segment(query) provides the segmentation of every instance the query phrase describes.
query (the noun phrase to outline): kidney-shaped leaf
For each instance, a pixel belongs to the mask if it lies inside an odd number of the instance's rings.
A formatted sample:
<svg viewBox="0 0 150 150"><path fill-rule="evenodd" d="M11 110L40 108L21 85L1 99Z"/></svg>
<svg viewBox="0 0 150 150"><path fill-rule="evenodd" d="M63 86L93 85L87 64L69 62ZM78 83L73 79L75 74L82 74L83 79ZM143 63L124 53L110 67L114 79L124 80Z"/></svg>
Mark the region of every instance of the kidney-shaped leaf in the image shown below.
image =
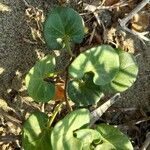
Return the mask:
<svg viewBox="0 0 150 150"><path fill-rule="evenodd" d="M50 143L50 130L46 128L48 119L48 116L45 114L41 112L35 112L37 113L33 113L26 121L23 126L22 143L22 147L23 145L24 150L52 150Z"/></svg>
<svg viewBox="0 0 150 150"><path fill-rule="evenodd" d="M130 87L132 86L136 79L138 72L138 68L137 64L133 55L127 52L120 50L118 50L119 57L120 63L120 67L118 72L113 80L108 84L103 87L103 89L108 90L114 92L122 92L126 90Z"/></svg>
<svg viewBox="0 0 150 150"><path fill-rule="evenodd" d="M80 43L82 40L84 36L84 28L82 19L76 11L71 8L65 7L57 7L51 11L47 17L47 18L44 24L44 34L45 40L50 49L61 49L64 45L64 41L63 43L64 38L69 37L70 41L77 43Z"/></svg>
<svg viewBox="0 0 150 150"><path fill-rule="evenodd" d="M48 82L44 80L45 78L49 76L49 75L54 73L55 63L55 58L52 56L46 56L41 60L36 63L34 67L33 66L27 75L25 79L26 86L29 94L33 99L34 100L38 102L47 102L52 98L54 97L55 91L55 86L52 82Z"/></svg>
<svg viewBox="0 0 150 150"><path fill-rule="evenodd" d="M103 93L101 91L100 86L94 84L93 81L93 73L86 73L83 78L82 80L73 80L68 83L68 87L67 92L68 90L68 95L73 102L77 105L82 106L92 105L97 103L101 98L103 95Z"/></svg>
<svg viewBox="0 0 150 150"><path fill-rule="evenodd" d="M75 132L77 138L81 140L82 142L82 150L91 150L91 148L90 148L93 141L99 139L97 140L101 139L101 136L99 132L95 130L91 129L81 129Z"/></svg>
<svg viewBox="0 0 150 150"><path fill-rule="evenodd" d="M73 132L78 129L87 124L90 122L90 114L88 110L86 109L79 109L75 111L74 111L69 114L63 119L57 123L53 129L52 133L51 134L51 142L53 150L73 150L71 149L77 150L81 150L82 146L82 141L73 136Z"/></svg>
<svg viewBox="0 0 150 150"><path fill-rule="evenodd" d="M95 47L88 50L82 53L74 60L69 69L69 71L70 75L74 78L81 79L84 75L84 74L88 72L92 72L94 73L94 77L93 80L96 85L104 85L108 83L113 79L117 72L119 68L119 57L117 51L114 50L111 46L107 45L100 45L102 46Z"/></svg>
<svg viewBox="0 0 150 150"><path fill-rule="evenodd" d="M97 147L97 150L101 149L99 148L110 150L133 150L133 147L127 136L120 131L116 128L110 125L102 124L100 125L98 125L96 129L101 135L102 136L102 140L101 144Z"/></svg>

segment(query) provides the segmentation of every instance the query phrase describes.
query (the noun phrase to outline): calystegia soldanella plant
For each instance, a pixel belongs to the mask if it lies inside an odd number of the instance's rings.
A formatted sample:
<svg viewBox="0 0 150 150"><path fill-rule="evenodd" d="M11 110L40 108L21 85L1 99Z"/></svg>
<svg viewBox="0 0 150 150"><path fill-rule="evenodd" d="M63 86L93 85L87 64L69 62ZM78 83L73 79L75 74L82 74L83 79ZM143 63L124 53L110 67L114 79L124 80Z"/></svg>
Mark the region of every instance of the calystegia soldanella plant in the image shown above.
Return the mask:
<svg viewBox="0 0 150 150"><path fill-rule="evenodd" d="M118 129L112 125L101 123L99 124L95 123L91 124L93 113L88 108L98 104L99 101L108 93L114 94L123 92L132 86L136 79L138 72L138 67L134 56L131 54L120 49L111 47L112 46L106 44L93 47L82 52L77 57L72 50L72 44L81 43L84 37L84 22L80 15L74 9L67 7L56 7L48 14L43 26L44 30L43 35L44 35L45 41L50 50L54 50L67 51L72 59L66 69L56 70L56 57L48 55L36 62L36 63L30 70L25 79L28 94L32 97L35 102L46 103L50 101L55 101L60 89L58 89L59 79L62 75L67 77L63 83L65 87L64 89L64 95L60 101L56 105L51 115L41 112L34 112L25 122L22 131L22 145L25 150L133 150L133 147L128 137ZM56 123L54 123L55 118L60 111L62 111L64 104L68 110L68 114ZM69 106L71 101L72 106Z"/></svg>

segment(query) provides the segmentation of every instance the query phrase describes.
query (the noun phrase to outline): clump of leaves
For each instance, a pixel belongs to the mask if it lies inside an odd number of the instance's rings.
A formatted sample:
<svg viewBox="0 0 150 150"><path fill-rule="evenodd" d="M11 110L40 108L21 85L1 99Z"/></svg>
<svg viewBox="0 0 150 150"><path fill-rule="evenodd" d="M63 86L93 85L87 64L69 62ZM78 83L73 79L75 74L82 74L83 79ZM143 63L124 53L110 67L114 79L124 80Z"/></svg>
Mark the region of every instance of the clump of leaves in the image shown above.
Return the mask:
<svg viewBox="0 0 150 150"><path fill-rule="evenodd" d="M101 45L87 50L81 53L76 58L71 49L71 43L80 43L84 37L84 24L82 19L77 12L70 8L66 7L57 7L50 12L44 24L44 35L46 43L51 50L56 49L63 50L61 49L66 49L71 56L75 57L74 60L67 68L65 74L69 74L69 80L67 77L65 84L64 93L68 93L65 95L58 96L58 88L55 87L59 84L54 79L62 74L55 71L55 60L54 56L46 56L35 64L28 73L25 80L29 95L37 102L47 102L51 100L56 100L56 98L60 98L68 104L68 100L73 101L75 106L87 106L96 104L102 97L108 93L114 93L123 92L133 85L136 79L138 72L136 61L133 55L122 50L113 48L109 45ZM95 125L94 128L90 128L91 115L88 109L78 109L70 113L56 124L53 129L52 124L61 106L65 102L61 102L56 107L51 117L44 113L40 112L33 113L24 124L22 139L23 146L25 150L35 149L36 150L43 150L47 149L52 150L71 150L72 148L75 150L100 150L104 149L109 150L114 149L131 150L133 149L132 145L127 136L120 132L118 129L106 124Z"/></svg>
<svg viewBox="0 0 150 150"><path fill-rule="evenodd" d="M90 118L90 112L86 109L79 109L74 111L69 114L55 125L54 128L48 126L48 118L45 113L40 112L32 114L29 118L24 125L23 132L23 147L26 149L30 149L43 150L47 149L54 150L72 150L72 148L75 150L104 150L102 149L110 150L114 149L115 150L133 150L133 149L132 145L127 136L122 133L116 128L110 125L104 124L99 124L94 127L96 128L89 128Z"/></svg>

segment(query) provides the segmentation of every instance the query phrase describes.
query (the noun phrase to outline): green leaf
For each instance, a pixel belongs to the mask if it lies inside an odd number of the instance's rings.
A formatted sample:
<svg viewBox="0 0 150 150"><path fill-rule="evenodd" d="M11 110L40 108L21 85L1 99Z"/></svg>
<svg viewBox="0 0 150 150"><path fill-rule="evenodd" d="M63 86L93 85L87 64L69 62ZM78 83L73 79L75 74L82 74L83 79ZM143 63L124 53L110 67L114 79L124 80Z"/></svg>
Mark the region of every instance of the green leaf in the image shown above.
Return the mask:
<svg viewBox="0 0 150 150"><path fill-rule="evenodd" d="M120 67L118 72L113 80L108 84L103 87L103 89L114 92L122 92L128 89L128 88L132 86L136 79L138 72L138 68L137 64L133 55L127 52L120 50L118 50L119 57L120 63Z"/></svg>
<svg viewBox="0 0 150 150"><path fill-rule="evenodd" d="M26 121L23 126L22 143L22 147L23 145L24 150L52 150L50 142L50 129L47 129L47 125L48 117L47 115L41 112L35 112L37 113L33 113Z"/></svg>
<svg viewBox="0 0 150 150"><path fill-rule="evenodd" d="M49 75L53 75L55 67L55 58L52 56L46 56L41 60L36 63L34 67L33 66L27 75L25 79L26 86L29 94L35 101L40 102L47 102L52 98L54 97L55 91L55 86L52 82L48 82L44 80L45 78L51 76Z"/></svg>
<svg viewBox="0 0 150 150"><path fill-rule="evenodd" d="M47 18L44 24L44 34L45 40L50 49L61 49L64 45L64 38L69 38L71 42L79 43L83 41L82 40L84 36L84 30L83 21L82 19L76 11L71 8L65 7L57 7L51 11L47 17Z"/></svg>
<svg viewBox="0 0 150 150"><path fill-rule="evenodd" d="M91 148L90 148L93 141L101 138L101 136L99 132L95 130L91 129L82 129L80 130L79 130L75 132L77 138L81 140L79 141L82 141L82 150L91 150Z"/></svg>
<svg viewBox="0 0 150 150"><path fill-rule="evenodd" d="M69 69L69 72L70 74L73 78L82 79L85 73L89 72L93 72L94 73L94 77L93 80L96 85L104 85L110 82L115 76L118 71L119 67L119 58L118 54L113 48L108 45L100 45L102 46L95 47L88 50L82 53L74 60Z"/></svg>
<svg viewBox="0 0 150 150"><path fill-rule="evenodd" d="M133 150L133 147L127 136L124 134L118 129L110 125L102 124L97 126L96 130L101 134L103 143L99 146L98 146L96 150L102 149L113 150Z"/></svg>
<svg viewBox="0 0 150 150"><path fill-rule="evenodd" d="M105 142L105 143L102 144L97 146L96 146L95 150L119 150L115 148L112 144L108 143ZM120 149L119 149L120 150Z"/></svg>
<svg viewBox="0 0 150 150"><path fill-rule="evenodd" d="M75 111L74 111L69 114L62 120L57 123L54 128L51 134L51 142L53 150L81 150L82 146L82 141L74 137L73 132L78 129L87 124L90 122L90 114L88 110L86 109L79 109Z"/></svg>
<svg viewBox="0 0 150 150"><path fill-rule="evenodd" d="M86 73L83 78L82 80L75 80L71 81L68 83L68 87L67 92L68 90L68 95L75 104L80 106L84 106L96 104L101 98L103 95L99 86L94 84L93 81L93 73Z"/></svg>

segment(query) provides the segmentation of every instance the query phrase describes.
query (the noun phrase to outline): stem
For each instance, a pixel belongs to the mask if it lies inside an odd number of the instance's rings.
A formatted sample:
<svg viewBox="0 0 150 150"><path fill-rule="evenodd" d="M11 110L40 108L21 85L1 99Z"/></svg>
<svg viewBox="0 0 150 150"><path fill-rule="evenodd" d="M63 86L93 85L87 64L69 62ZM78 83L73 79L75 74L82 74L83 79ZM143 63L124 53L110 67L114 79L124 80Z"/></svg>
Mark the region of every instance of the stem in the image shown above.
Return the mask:
<svg viewBox="0 0 150 150"><path fill-rule="evenodd" d="M66 72L65 85L64 95L64 99L68 108L70 112L72 111L72 107L71 107L67 98L67 94L68 82L68 68L66 68Z"/></svg>
<svg viewBox="0 0 150 150"><path fill-rule="evenodd" d="M53 114L49 120L48 124L48 128L50 128L55 118L61 107L63 103L64 102L59 103L55 108Z"/></svg>
<svg viewBox="0 0 150 150"><path fill-rule="evenodd" d="M69 54L73 57L75 56L72 51L70 46L69 37L66 36L64 39L65 46Z"/></svg>

